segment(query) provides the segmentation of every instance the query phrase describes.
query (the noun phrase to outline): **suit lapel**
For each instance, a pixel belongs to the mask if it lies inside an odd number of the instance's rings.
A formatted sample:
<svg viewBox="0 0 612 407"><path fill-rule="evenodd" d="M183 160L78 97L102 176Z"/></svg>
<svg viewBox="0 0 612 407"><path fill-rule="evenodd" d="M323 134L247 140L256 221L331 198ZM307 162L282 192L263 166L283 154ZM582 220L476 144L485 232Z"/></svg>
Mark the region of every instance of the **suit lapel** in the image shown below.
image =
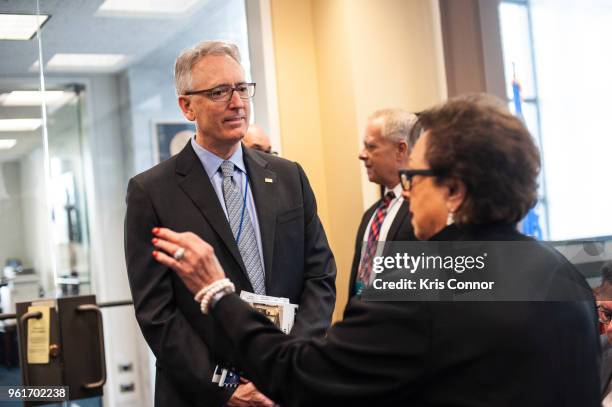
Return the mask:
<svg viewBox="0 0 612 407"><path fill-rule="evenodd" d="M190 143L188 143L177 158L176 171L179 177L178 183L180 187L191 199L228 249L244 274L248 278L244 264L233 235L213 186Z"/></svg>
<svg viewBox="0 0 612 407"><path fill-rule="evenodd" d="M402 203L391 225L387 234L386 241L395 241L400 227L405 219L408 215L408 203L402 199Z"/></svg>
<svg viewBox="0 0 612 407"><path fill-rule="evenodd" d="M277 178L275 173L267 168L268 164L265 160L260 157L246 148L243 148L243 155L256 208L261 236L266 282L266 286L270 287L272 267L272 261L275 236L277 208L276 202L277 196Z"/></svg>

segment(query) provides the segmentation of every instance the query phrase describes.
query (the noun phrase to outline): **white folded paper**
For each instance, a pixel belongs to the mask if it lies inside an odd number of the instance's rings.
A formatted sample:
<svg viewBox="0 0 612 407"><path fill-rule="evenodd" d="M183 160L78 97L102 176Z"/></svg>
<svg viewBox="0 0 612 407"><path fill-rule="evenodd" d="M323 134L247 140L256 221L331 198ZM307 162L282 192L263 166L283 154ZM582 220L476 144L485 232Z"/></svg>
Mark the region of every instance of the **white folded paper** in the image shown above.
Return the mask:
<svg viewBox="0 0 612 407"><path fill-rule="evenodd" d="M288 298L260 295L242 290L240 296L240 298L268 317L274 324L286 334L289 333L294 323L295 315L298 305L290 303Z"/></svg>

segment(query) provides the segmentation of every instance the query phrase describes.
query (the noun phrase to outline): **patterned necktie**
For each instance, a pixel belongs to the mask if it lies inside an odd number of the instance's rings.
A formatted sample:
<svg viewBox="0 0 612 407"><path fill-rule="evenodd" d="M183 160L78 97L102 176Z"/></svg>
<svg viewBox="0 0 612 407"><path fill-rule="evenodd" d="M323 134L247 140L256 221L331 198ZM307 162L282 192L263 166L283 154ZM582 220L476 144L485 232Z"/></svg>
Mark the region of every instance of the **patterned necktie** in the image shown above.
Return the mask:
<svg viewBox="0 0 612 407"><path fill-rule="evenodd" d="M390 191L385 195L376 209L371 224L367 242L365 249L363 250L356 282L355 287L355 294L360 294L363 289L369 285L372 268L373 259L376 254L378 240L379 242L380 231L390 205L390 204L395 197L394 191Z"/></svg>
<svg viewBox="0 0 612 407"><path fill-rule="evenodd" d="M229 161L223 161L220 167L223 175L223 179L222 188L230 225L233 235L238 241L238 248L246 268L249 279L256 294L265 294L265 279L257 242L253 226L248 211L242 206L246 204L239 186L233 179L234 169L234 164Z"/></svg>

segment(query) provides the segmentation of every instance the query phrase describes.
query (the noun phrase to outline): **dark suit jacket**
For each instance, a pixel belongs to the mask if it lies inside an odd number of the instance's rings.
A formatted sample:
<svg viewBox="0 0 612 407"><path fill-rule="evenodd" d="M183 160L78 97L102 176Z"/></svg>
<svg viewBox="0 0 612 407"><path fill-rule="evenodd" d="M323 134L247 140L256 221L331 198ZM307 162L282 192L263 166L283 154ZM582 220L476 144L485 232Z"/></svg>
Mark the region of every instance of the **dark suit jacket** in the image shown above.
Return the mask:
<svg viewBox="0 0 612 407"><path fill-rule="evenodd" d="M538 244L532 258L523 259L525 266L542 265L534 273L545 273L558 289L577 291L582 301L501 302L368 302L354 297L347 306L343 320L329 329L326 338L304 341L284 335L272 326L265 317L253 311L235 295L226 295L211 311L237 349L247 374L259 389L284 406L371 406L552 407L594 407L600 404L599 365L599 348L595 304L584 278L559 253ZM523 240L523 236L507 225L500 228L481 228L454 237L461 240Z"/></svg>
<svg viewBox="0 0 612 407"><path fill-rule="evenodd" d="M411 241L416 240L411 223L411 216L409 210L409 206L407 202L403 201L392 223L385 241ZM360 262L363 239L368 224L373 215L376 208L380 203L380 199L366 211L362 217L358 230L356 238L355 249L351 269L349 284L349 290L348 295L350 299L354 294L356 279Z"/></svg>
<svg viewBox="0 0 612 407"><path fill-rule="evenodd" d="M159 225L181 232L191 231L212 245L226 273L239 289L253 291L241 257L220 202L200 161L189 143L182 152L130 180L127 195L127 213L125 223L125 250L128 273L137 319L145 338L157 358L155 401L156 406L219 406L229 398L233 390L220 388L210 380L217 362L233 363L228 342L215 345L216 353L211 352L209 346L216 341L215 327L210 318L203 315L193 297L175 273L152 259L151 229ZM244 148L244 159L259 219L265 267L266 290L268 295L286 297L300 306L292 333L302 337L323 335L330 322L335 300L335 263L317 213L315 197L300 165L275 156Z"/></svg>

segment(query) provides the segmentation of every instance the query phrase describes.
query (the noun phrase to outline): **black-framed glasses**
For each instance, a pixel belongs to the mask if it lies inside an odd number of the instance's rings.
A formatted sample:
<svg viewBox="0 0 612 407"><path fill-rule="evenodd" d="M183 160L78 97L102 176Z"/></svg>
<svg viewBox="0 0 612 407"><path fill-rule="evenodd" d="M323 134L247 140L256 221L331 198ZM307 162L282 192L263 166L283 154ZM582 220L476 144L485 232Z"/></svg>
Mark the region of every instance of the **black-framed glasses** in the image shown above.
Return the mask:
<svg viewBox="0 0 612 407"><path fill-rule="evenodd" d="M233 87L229 85L222 85L210 89L189 91L185 92L185 95L190 95L203 94L213 101L227 102L230 101L233 96L233 92L237 92L241 99L250 99L255 95L256 83L242 83Z"/></svg>
<svg viewBox="0 0 612 407"><path fill-rule="evenodd" d="M603 324L607 326L609 324L612 319L612 310L607 309L600 305L597 307L599 319L599 321Z"/></svg>
<svg viewBox="0 0 612 407"><path fill-rule="evenodd" d="M400 181L402 186L402 189L406 191L410 191L412 187L412 180L414 176L440 176L441 174L435 170L427 169L417 169L413 170L407 169L400 169L399 172Z"/></svg>

